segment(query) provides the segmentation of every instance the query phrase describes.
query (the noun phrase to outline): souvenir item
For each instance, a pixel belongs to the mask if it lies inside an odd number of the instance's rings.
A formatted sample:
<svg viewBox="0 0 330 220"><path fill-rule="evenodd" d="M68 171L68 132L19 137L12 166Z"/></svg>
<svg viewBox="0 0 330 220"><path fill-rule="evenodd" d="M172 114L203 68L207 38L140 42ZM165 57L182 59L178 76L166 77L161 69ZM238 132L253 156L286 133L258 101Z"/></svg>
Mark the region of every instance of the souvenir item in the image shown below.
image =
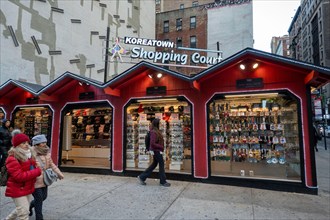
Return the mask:
<svg viewBox="0 0 330 220"><path fill-rule="evenodd" d="M265 117L263 117L263 121L260 126L260 130L266 130L266 126Z"/></svg>
<svg viewBox="0 0 330 220"><path fill-rule="evenodd" d="M286 162L284 157L280 157L279 160L280 165L281 164L285 164L285 162Z"/></svg>

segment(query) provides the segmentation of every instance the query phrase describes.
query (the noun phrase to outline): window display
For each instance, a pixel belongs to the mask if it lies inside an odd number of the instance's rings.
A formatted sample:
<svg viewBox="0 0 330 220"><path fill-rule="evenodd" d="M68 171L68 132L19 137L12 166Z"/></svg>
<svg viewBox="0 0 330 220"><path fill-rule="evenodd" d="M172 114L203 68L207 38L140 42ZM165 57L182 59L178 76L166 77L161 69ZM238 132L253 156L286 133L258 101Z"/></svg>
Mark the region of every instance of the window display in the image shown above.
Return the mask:
<svg viewBox="0 0 330 220"><path fill-rule="evenodd" d="M15 111L13 115L14 128L20 129L22 132L29 136L30 140L34 136L39 134L43 134L46 135L48 143L46 143L50 146L51 137L52 119L52 112L49 108L45 107L41 107L37 106L39 107L30 107L20 108L16 110Z"/></svg>
<svg viewBox="0 0 330 220"><path fill-rule="evenodd" d="M64 157L72 158L70 159L75 163L64 163L64 165L69 166L106 167L110 166L111 151L110 150L112 138L111 136L112 132L112 108L99 107L101 108L79 108L67 110L64 117L71 117L71 129L64 129L62 130L71 134L63 134L64 138L70 136L72 146L66 146L66 149L61 150L66 151L62 153L62 161L68 161Z"/></svg>
<svg viewBox="0 0 330 220"><path fill-rule="evenodd" d="M216 98L210 102L208 106L209 116L209 145L211 164L211 174L215 176L219 175L240 176L244 176L292 180L300 180L300 159L298 123L297 101L293 98L286 94L268 93L262 94L230 95Z"/></svg>
<svg viewBox="0 0 330 220"><path fill-rule="evenodd" d="M165 168L168 172L191 173L192 162L191 161L191 111L190 105L185 101L180 101L171 99L161 99L143 100L143 102L137 102L130 104L127 108L126 133L126 168L131 170L144 169L150 165L152 158L150 154L145 149L145 138L152 120L155 118L160 118L160 130L163 134L165 146L163 155L165 163Z"/></svg>

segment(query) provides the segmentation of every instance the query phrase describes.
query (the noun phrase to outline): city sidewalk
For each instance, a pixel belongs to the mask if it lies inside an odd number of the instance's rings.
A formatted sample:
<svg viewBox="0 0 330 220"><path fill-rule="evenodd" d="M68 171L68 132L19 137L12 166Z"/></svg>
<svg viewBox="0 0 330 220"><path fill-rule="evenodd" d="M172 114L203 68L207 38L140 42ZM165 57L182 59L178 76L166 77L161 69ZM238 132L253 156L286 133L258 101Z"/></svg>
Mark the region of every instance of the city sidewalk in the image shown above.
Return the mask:
<svg viewBox="0 0 330 220"><path fill-rule="evenodd" d="M312 195L239 187L178 181L171 181L172 187L159 187L159 181L154 179L148 179L146 186L139 185L136 178L105 175L100 175L65 173L65 180L55 182L49 189L48 197L44 204L44 219L51 219L168 219L286 219L301 219L326 220L330 219L330 175L329 171L330 149L325 150L320 142L319 150L316 154L319 188L319 195ZM0 218L3 219L14 207L12 200L4 196L4 187L0 188ZM29 219L34 219L34 215Z"/></svg>

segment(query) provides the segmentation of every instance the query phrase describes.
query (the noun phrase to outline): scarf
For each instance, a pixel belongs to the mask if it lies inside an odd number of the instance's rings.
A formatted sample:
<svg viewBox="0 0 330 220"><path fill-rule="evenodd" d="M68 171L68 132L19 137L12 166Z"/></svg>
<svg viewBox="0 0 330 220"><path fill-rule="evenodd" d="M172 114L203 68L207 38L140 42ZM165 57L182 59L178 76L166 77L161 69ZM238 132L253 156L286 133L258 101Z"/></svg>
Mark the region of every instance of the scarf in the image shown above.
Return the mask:
<svg viewBox="0 0 330 220"><path fill-rule="evenodd" d="M37 145L33 147L33 149L36 153L38 155L47 155L49 151L49 147L46 145L43 147Z"/></svg>

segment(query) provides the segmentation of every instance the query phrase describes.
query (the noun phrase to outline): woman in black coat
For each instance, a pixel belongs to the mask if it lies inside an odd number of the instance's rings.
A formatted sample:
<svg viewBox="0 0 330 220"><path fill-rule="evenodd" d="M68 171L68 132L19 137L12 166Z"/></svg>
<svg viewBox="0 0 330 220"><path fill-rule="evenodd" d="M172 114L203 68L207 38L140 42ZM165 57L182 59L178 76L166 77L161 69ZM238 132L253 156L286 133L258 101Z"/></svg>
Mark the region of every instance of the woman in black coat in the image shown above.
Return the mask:
<svg viewBox="0 0 330 220"><path fill-rule="evenodd" d="M11 146L11 138L10 127L11 123L10 120L4 119L3 118L2 125L0 128L0 159L0 169L5 163L5 161L8 155L8 152Z"/></svg>

